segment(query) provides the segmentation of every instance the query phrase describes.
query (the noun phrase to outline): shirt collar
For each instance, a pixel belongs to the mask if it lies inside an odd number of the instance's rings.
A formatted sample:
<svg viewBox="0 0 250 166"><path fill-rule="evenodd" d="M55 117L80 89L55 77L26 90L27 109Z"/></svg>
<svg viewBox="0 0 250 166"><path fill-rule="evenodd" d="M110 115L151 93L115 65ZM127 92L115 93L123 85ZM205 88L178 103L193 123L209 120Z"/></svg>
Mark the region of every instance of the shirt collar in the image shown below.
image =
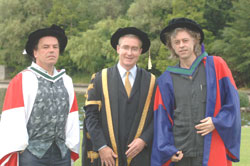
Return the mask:
<svg viewBox="0 0 250 166"><path fill-rule="evenodd" d="M125 76L126 76L126 74L127 70L123 68L120 64L120 63L117 64L118 70L122 78ZM132 77L135 79L137 70L137 66L135 66L137 65L133 66L134 67L129 70L129 71Z"/></svg>
<svg viewBox="0 0 250 166"><path fill-rule="evenodd" d="M169 66L167 67L167 71L177 74L192 76L194 72L195 72L198 66L203 59L209 55L205 52L204 52L199 56L197 57L189 69L183 68L182 68L179 66Z"/></svg>
<svg viewBox="0 0 250 166"><path fill-rule="evenodd" d="M31 66L27 68L30 70L40 77L42 77L47 80L53 82L55 82L61 78L65 74L65 70L63 69L59 71L57 71L54 67L54 71L53 76L49 75L48 72L38 65L36 63L32 62Z"/></svg>
<svg viewBox="0 0 250 166"><path fill-rule="evenodd" d="M33 67L38 70L44 73L48 74L48 72L40 66L38 65L34 62L32 62L31 67ZM58 74L58 72L54 66L53 76L51 77L53 77Z"/></svg>

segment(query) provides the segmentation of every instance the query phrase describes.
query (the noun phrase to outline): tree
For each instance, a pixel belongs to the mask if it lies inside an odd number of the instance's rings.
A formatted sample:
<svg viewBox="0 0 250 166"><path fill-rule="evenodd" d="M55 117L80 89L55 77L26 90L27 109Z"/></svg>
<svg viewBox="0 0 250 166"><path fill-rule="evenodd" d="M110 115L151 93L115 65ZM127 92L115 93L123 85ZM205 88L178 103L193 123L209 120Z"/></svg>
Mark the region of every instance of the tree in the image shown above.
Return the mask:
<svg viewBox="0 0 250 166"><path fill-rule="evenodd" d="M95 1L90 0L86 0L87 2L88 9L87 11L87 15L90 16L90 19L89 19L92 23L92 25L98 22L99 21L104 20L109 18L114 19L118 18L122 13L124 9L122 8L125 8L121 5L125 4L120 2L122 0L104 0L106 1L100 0L93 0ZM131 0L127 1L130 2L130 1Z"/></svg>
<svg viewBox="0 0 250 166"><path fill-rule="evenodd" d="M54 24L61 25L66 30L66 34L69 36L76 35L80 31L85 31L89 28L90 24L90 18L88 14L87 15L88 10L87 1L85 0L70 0L72 1L64 0L53 0L53 5L51 10L48 16L47 23L49 25Z"/></svg>
<svg viewBox="0 0 250 166"><path fill-rule="evenodd" d="M69 41L68 48L70 56L75 64L76 63L78 69L83 70L90 73L94 73L100 70L105 67L109 67L113 65L117 62L118 57L115 50L111 47L110 42L111 35L119 28L117 27L123 27L129 25L129 21L120 18L116 20L109 18L109 19L101 21L94 25L94 28L81 33L77 36L72 37Z"/></svg>
<svg viewBox="0 0 250 166"><path fill-rule="evenodd" d="M232 2L234 0L206 0L205 3L204 18L208 21L204 24L206 28L206 29L210 31L218 38L220 35L219 30L221 30L226 26L226 22L227 22L233 19L231 17L229 14L229 9L231 9L233 5Z"/></svg>
<svg viewBox="0 0 250 166"><path fill-rule="evenodd" d="M122 8L121 15L125 15L127 12L127 11L130 7L130 5L135 1L133 0L119 0L117 1L121 4Z"/></svg>
<svg viewBox="0 0 250 166"><path fill-rule="evenodd" d="M204 15L205 1L206 0L173 0L172 6L173 10L172 9L172 14L169 15L165 21L166 21L166 23L173 18L178 17L186 17L194 20L200 24L202 25L207 22L206 21L203 16Z"/></svg>
<svg viewBox="0 0 250 166"><path fill-rule="evenodd" d="M159 59L158 56L161 43L159 39L159 35L161 30L165 25L165 19L168 15L168 14L172 12L172 9L171 4L172 6L171 0L139 0L135 0L131 5L127 13L128 18L131 20L131 25L136 27L144 31L148 34L151 41L151 46L149 51L140 57L138 64L142 67L146 69L147 69L148 59L148 54L150 53L151 55L153 66L152 72L157 75L159 75L161 71L159 67L159 65L157 65ZM166 55L160 60L167 61L167 59ZM164 67L166 64L165 62Z"/></svg>
<svg viewBox="0 0 250 166"><path fill-rule="evenodd" d="M6 0L0 0L0 39L1 37L0 44L0 53L2 61L6 66L10 67L15 71L11 74L14 75L28 65L31 61L27 55L21 55L25 47L25 44L27 40L28 34L36 29L41 27L45 25L45 20L48 13L50 9L50 0L10 0L12 1Z"/></svg>
<svg viewBox="0 0 250 166"><path fill-rule="evenodd" d="M250 25L250 1L246 0L240 0L237 2L233 2L233 7L230 11L230 14L233 19L233 21L227 23L228 27L225 27L222 32L222 39L214 41L213 50L216 54L221 56L225 58L229 65L232 71L236 78L235 79L239 86L249 86L250 78L250 72L249 74L250 66L250 53L249 51L250 47L249 42L250 44L250 33L249 29Z"/></svg>

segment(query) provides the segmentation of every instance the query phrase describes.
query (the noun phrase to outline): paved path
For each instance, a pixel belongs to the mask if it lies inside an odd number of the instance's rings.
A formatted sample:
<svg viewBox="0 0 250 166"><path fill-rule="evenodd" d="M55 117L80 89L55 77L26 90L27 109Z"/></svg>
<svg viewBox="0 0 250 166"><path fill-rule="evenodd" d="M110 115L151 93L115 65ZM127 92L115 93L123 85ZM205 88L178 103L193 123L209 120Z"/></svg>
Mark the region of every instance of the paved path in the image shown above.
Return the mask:
<svg viewBox="0 0 250 166"><path fill-rule="evenodd" d="M85 93L88 87L88 84L74 84L74 90L77 92L81 92Z"/></svg>
<svg viewBox="0 0 250 166"><path fill-rule="evenodd" d="M5 88L6 89L8 87L9 81L1 81L0 79L0 88Z"/></svg>
<svg viewBox="0 0 250 166"><path fill-rule="evenodd" d="M74 88L76 92L83 93L81 92L85 93L87 89L88 85L89 84L74 84ZM6 89L8 87L9 81L7 80L0 80L0 88L2 88ZM239 90L244 92L247 93L247 94L249 98L249 102L250 100L250 90Z"/></svg>
<svg viewBox="0 0 250 166"><path fill-rule="evenodd" d="M81 94L81 92L85 93L87 89L88 85L89 84L74 84L74 88L76 92L80 92ZM2 88L3 89L7 89L9 82L8 80L3 80L5 81L1 80L0 81L0 90Z"/></svg>

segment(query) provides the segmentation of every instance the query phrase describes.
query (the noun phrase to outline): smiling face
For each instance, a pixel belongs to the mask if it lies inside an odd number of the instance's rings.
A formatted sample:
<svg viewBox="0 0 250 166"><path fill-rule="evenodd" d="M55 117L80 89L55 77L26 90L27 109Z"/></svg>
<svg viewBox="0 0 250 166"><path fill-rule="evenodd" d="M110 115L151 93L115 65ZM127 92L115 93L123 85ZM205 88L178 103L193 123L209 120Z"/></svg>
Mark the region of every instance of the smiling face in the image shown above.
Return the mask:
<svg viewBox="0 0 250 166"><path fill-rule="evenodd" d="M182 31L178 31L175 36L171 36L171 44L173 49L180 59L181 60L195 59L196 57L194 49L197 42L187 31L183 30Z"/></svg>
<svg viewBox="0 0 250 166"><path fill-rule="evenodd" d="M57 62L59 55L59 44L57 38L52 36L46 36L41 38L40 39L37 46L34 50L34 56L36 60L36 64L37 64L46 70L49 68L55 67L54 66Z"/></svg>
<svg viewBox="0 0 250 166"><path fill-rule="evenodd" d="M141 55L142 50L141 45L142 45L140 40L138 37L131 35L127 35L125 36L124 36L119 39L119 43L117 46L117 52L119 55L119 61L120 65L128 71L129 70L135 66L138 60L140 55Z"/></svg>

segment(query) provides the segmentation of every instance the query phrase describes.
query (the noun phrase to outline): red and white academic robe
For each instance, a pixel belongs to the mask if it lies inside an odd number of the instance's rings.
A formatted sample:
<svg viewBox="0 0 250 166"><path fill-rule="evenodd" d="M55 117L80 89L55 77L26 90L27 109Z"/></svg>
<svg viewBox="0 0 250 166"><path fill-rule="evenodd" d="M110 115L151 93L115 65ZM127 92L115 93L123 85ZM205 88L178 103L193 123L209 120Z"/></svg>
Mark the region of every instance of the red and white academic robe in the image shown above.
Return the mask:
<svg viewBox="0 0 250 166"><path fill-rule="evenodd" d="M29 136L28 135L26 126L29 120L30 114L31 114L38 88L38 81L36 76L34 72L28 69L21 72L14 77L11 81L8 87L6 94L1 117L0 126L0 166L18 166L18 151L23 151L28 145ZM68 75L62 74L58 79L62 77L66 88L68 92L69 96L69 114L68 116L65 130L66 136L65 144L71 151L71 159L75 161L75 160L79 158L80 134L79 123L78 107L76 98L73 86L72 79Z"/></svg>

